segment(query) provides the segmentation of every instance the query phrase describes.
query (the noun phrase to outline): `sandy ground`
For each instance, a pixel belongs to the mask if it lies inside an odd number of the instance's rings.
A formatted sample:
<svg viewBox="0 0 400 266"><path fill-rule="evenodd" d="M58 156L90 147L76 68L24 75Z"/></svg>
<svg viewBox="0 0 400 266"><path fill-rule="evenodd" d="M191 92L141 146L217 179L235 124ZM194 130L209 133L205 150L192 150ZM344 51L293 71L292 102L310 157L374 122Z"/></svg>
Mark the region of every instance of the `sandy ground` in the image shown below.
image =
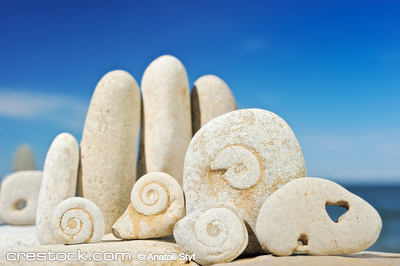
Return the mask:
<svg viewBox="0 0 400 266"><path fill-rule="evenodd" d="M4 225L0 225L0 250L5 249L23 247L38 246L39 244L36 233L36 229L35 225L21 226L17 226L6 224L2 224Z"/></svg>

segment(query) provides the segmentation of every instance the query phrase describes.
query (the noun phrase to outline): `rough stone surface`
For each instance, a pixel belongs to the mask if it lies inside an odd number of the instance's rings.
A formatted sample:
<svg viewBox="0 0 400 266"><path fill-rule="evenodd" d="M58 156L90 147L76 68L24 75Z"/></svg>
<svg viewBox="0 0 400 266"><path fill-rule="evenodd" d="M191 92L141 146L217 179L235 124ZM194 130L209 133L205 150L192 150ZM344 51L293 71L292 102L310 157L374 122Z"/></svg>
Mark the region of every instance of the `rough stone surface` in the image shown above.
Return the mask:
<svg viewBox="0 0 400 266"><path fill-rule="evenodd" d="M137 142L140 120L140 94L138 86L134 78L128 72L117 70L108 73L99 81L93 94L84 126L81 145L81 161L78 186L78 195L87 198L95 203L102 211L105 219L106 233L110 233L113 224L122 215L129 204L131 191L136 179L136 163Z"/></svg>
<svg viewBox="0 0 400 266"><path fill-rule="evenodd" d="M236 101L228 85L220 78L214 75L205 75L195 81L191 94L192 121L193 135L204 125L211 120L221 115L232 111L237 110L237 106Z"/></svg>
<svg viewBox="0 0 400 266"><path fill-rule="evenodd" d="M258 109L245 109L231 112L215 118L201 128L193 138L188 148L185 160L183 192L185 192L187 213L221 204L234 207L247 224L249 232L249 245L245 252L249 254L260 254L264 252L254 233L259 210L269 195L288 182L294 179L306 176L305 164L300 146L293 132L283 119L271 112Z"/></svg>
<svg viewBox="0 0 400 266"><path fill-rule="evenodd" d="M72 197L61 202L54 211L52 218L52 227L55 236L67 244L73 244L89 242L100 242L104 235L104 219L101 210L94 203L87 199L79 197Z"/></svg>
<svg viewBox="0 0 400 266"><path fill-rule="evenodd" d="M242 253L248 244L248 235L246 227L241 217L232 209L221 207L211 208L196 211L185 217L176 224L174 230L174 236L177 243L181 249L188 253L195 254L195 261L202 265L206 265L232 261Z"/></svg>
<svg viewBox="0 0 400 266"><path fill-rule="evenodd" d="M30 225L35 224L38 199L43 173L44 172L35 170L33 171L18 171L6 176L2 182L0 196L0 215L6 223L14 225Z"/></svg>
<svg viewBox="0 0 400 266"><path fill-rule="evenodd" d="M19 248L32 246L36 246L40 245L37 238L36 227L33 225L20 226L8 225L2 225L0 228L0 250L4 249L15 248ZM0 265L2 265L1 263L0 261Z"/></svg>
<svg viewBox="0 0 400 266"><path fill-rule="evenodd" d="M40 244L43 245L62 244L63 242L57 238L50 229L52 226L52 216L55 209L61 202L68 198L74 197L76 193L77 176L79 163L79 147L75 138L70 133L62 133L55 138L48 151L44 165L43 178L39 195L37 212L36 217L37 236Z"/></svg>
<svg viewBox="0 0 400 266"><path fill-rule="evenodd" d="M112 231L115 236L122 239L137 239L156 238L171 235L176 222L180 220L184 215L184 198L182 189L178 182L171 176L165 173L157 172L153 172L142 177L137 181L132 190L131 197L131 203L123 215L116 222L113 227Z"/></svg>
<svg viewBox="0 0 400 266"><path fill-rule="evenodd" d="M91 265L101 266L118 265L175 265L198 265L194 262L186 259L180 260L178 255L183 252L176 243L166 242L163 240L134 240L132 241L107 241L100 243L90 243L78 245L62 245L42 246L22 248L6 249L0 251L0 265L47 265L51 266L56 265L82 265L86 266ZM7 253L14 252L32 252L36 253L41 252L48 253L49 251L56 253L76 253L80 252L86 260L74 261L52 261L48 260L44 261L27 261L24 256L20 256L21 261L7 261ZM174 260L148 260L150 255L176 254ZM138 253L143 253L146 258L142 261L137 259ZM107 260L99 260L100 256L107 258ZM110 260L114 255L119 260ZM117 252L127 254L109 254ZM70 258L75 258L72 254ZM102 253L94 255L94 253ZM12 259L16 257L11 256Z"/></svg>
<svg viewBox="0 0 400 266"><path fill-rule="evenodd" d="M318 256L300 255L284 257L277 257L273 255L269 255L259 256L254 258L242 259L237 260L231 263L217 264L218 265L257 266L271 265L276 266L352 266L396 266L400 265L400 254L376 252L360 252L352 255L336 256Z"/></svg>
<svg viewBox="0 0 400 266"><path fill-rule="evenodd" d="M305 178L292 181L281 188L269 197L261 208L256 227L256 233L260 241L268 250L276 255L290 255L295 251L315 255L339 255L355 253L367 249L377 240L382 226L382 221L377 211L361 198L351 193L339 185L331 181L319 178ZM337 222L332 221L326 210L326 205L336 205L345 207L349 210L339 218Z"/></svg>
<svg viewBox="0 0 400 266"><path fill-rule="evenodd" d="M192 136L191 116L190 97L188 79L186 71L182 63L175 57L168 55L164 55L153 61L147 68L144 73L141 86L143 101L144 123L142 123L143 133L143 147L140 151L138 167L145 168L140 170L141 175L152 172L163 172L171 175L182 185L183 166L186 151Z"/></svg>
<svg viewBox="0 0 400 266"><path fill-rule="evenodd" d="M21 144L16 150L14 156L14 172L19 171L36 170L36 167L34 155L33 151L30 145L26 144Z"/></svg>

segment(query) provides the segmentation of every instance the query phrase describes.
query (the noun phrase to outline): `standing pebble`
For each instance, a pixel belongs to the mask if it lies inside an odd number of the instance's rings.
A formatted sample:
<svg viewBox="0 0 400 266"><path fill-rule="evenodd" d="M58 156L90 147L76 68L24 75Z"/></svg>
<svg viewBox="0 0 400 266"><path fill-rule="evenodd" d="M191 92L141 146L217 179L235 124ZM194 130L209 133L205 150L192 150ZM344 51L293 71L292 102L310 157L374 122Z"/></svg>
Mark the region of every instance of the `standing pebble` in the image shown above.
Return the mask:
<svg viewBox="0 0 400 266"><path fill-rule="evenodd" d="M139 156L145 160L145 166L147 173L154 172L162 172L167 173L176 178L180 185L182 185L183 166L186 151L192 136L191 115L189 87L187 74L185 69L181 62L175 57L168 55L164 55L153 61L147 68L144 73L141 86L143 101L144 123L142 123L142 129L144 126L144 144ZM145 174L143 169L138 172Z"/></svg>
<svg viewBox="0 0 400 266"><path fill-rule="evenodd" d="M26 144L21 144L16 150L14 156L14 172L19 171L36 170L35 160L33 151L30 145Z"/></svg>
<svg viewBox="0 0 400 266"><path fill-rule="evenodd" d="M248 109L230 112L212 120L202 127L193 138L189 146L186 156L183 189L185 193L187 213L191 213L199 209L210 208L217 204L221 204L234 207L240 215L250 226L249 237L249 246L246 251L247 254L258 254L264 252L254 233L259 211L266 199L281 186L294 179L306 176L305 164L300 146L293 132L283 119L271 112L258 109Z"/></svg>
<svg viewBox="0 0 400 266"><path fill-rule="evenodd" d="M43 173L42 171L19 171L11 174L5 177L1 184L0 203L0 215L5 222L14 225L31 225L35 224L36 218L36 214L38 203L38 199Z"/></svg>
<svg viewBox="0 0 400 266"><path fill-rule="evenodd" d="M128 72L117 70L108 73L100 80L93 94L85 122L81 144L81 163L79 173L79 195L93 201L102 211L105 219L106 233L110 233L112 225L123 213L129 204L129 196L136 179L136 164L137 140L140 121L140 94L138 86L134 78Z"/></svg>
<svg viewBox="0 0 400 266"><path fill-rule="evenodd" d="M217 207L196 211L185 217L176 224L174 230L174 237L177 243L182 250L191 254L195 254L195 261L203 265L207 265L232 261L242 253L246 247L248 242L248 235L246 227L241 217L232 209L221 207Z"/></svg>
<svg viewBox="0 0 400 266"><path fill-rule="evenodd" d="M39 243L42 245L52 245L62 243L53 233L49 228L51 228L52 215L57 205L67 198L74 197L76 193L77 175L79 163L79 147L75 138L68 133L62 133L56 137L50 147L46 157L43 173L43 178L39 195L38 206L36 218L36 226Z"/></svg>
<svg viewBox="0 0 400 266"><path fill-rule="evenodd" d="M192 121L193 135L205 124L216 117L232 111L237 110L237 105L234 97L228 85L220 78L214 75L206 75L197 79L192 90L191 95Z"/></svg>
<svg viewBox="0 0 400 266"><path fill-rule="evenodd" d="M377 211L361 198L353 194L334 182L318 178L303 178L290 182L271 195L262 206L256 225L256 233L263 246L276 255L290 255L295 251L315 255L344 255L358 252L368 248L377 240L382 226L382 221ZM326 210L326 205L335 205L347 208L347 212L340 217L337 222L331 220Z"/></svg>
<svg viewBox="0 0 400 266"><path fill-rule="evenodd" d="M131 203L124 214L116 222L113 227L112 232L117 238L124 239L141 239L154 238L172 235L174 226L184 215L184 198L182 189L177 181L171 176L165 173L157 172L153 172L142 177L137 181L132 190L131 197Z"/></svg>
<svg viewBox="0 0 400 266"><path fill-rule="evenodd" d="M76 244L90 242L100 242L104 234L105 225L103 216L101 211L96 204L87 199L78 197L74 197L62 201L56 208L52 216L52 226L54 235L66 244Z"/></svg>

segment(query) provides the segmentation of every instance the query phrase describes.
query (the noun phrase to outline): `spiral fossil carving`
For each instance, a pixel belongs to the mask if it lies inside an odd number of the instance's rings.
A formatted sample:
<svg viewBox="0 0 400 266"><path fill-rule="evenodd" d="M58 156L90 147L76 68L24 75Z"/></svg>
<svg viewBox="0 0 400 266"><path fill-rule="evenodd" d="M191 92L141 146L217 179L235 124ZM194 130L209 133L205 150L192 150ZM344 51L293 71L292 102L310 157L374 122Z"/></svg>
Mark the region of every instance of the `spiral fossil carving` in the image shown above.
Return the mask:
<svg viewBox="0 0 400 266"><path fill-rule="evenodd" d="M177 243L184 251L196 254L196 262L203 264L209 264L227 262L231 261L241 254L247 245L248 241L248 236L246 228L242 219L235 211L224 207L217 207L204 210L199 210L190 214L177 223L174 230L174 236Z"/></svg>
<svg viewBox="0 0 400 266"><path fill-rule="evenodd" d="M229 146L218 153L214 160L211 163L211 171L222 170L226 170L224 177L228 182L231 186L237 189L246 189L251 187L256 184L260 177L260 169L259 162L257 158L251 151L246 148L242 146Z"/></svg>
<svg viewBox="0 0 400 266"><path fill-rule="evenodd" d="M183 217L184 213L184 201L182 189L177 181L171 176L165 173L159 172L153 172L141 177L134 186L131 193L131 203L123 215L117 220L113 226L112 232L117 238L126 239L134 239L153 238L165 236L172 234L175 223Z"/></svg>
<svg viewBox="0 0 400 266"><path fill-rule="evenodd" d="M53 231L56 236L67 244L74 244L88 242L99 242L102 238L104 234L104 219L99 207L88 199L77 197L73 198L70 198L60 203L56 208L53 214L52 221Z"/></svg>

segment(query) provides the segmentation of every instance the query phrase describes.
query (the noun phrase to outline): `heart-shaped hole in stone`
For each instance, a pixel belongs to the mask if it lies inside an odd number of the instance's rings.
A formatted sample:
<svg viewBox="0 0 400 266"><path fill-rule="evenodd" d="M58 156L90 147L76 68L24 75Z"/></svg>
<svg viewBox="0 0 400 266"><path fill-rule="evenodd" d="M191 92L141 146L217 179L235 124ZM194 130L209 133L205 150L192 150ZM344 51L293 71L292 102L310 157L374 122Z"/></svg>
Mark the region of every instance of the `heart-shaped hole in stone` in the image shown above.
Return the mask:
<svg viewBox="0 0 400 266"><path fill-rule="evenodd" d="M342 215L346 213L347 212L349 208L349 204L345 201L340 201L336 202L327 202L326 205L326 211L333 222L337 223Z"/></svg>
<svg viewBox="0 0 400 266"><path fill-rule="evenodd" d="M13 209L20 210L21 210L25 208L27 204L27 201L23 199L19 200L15 202L13 207L15 208Z"/></svg>

